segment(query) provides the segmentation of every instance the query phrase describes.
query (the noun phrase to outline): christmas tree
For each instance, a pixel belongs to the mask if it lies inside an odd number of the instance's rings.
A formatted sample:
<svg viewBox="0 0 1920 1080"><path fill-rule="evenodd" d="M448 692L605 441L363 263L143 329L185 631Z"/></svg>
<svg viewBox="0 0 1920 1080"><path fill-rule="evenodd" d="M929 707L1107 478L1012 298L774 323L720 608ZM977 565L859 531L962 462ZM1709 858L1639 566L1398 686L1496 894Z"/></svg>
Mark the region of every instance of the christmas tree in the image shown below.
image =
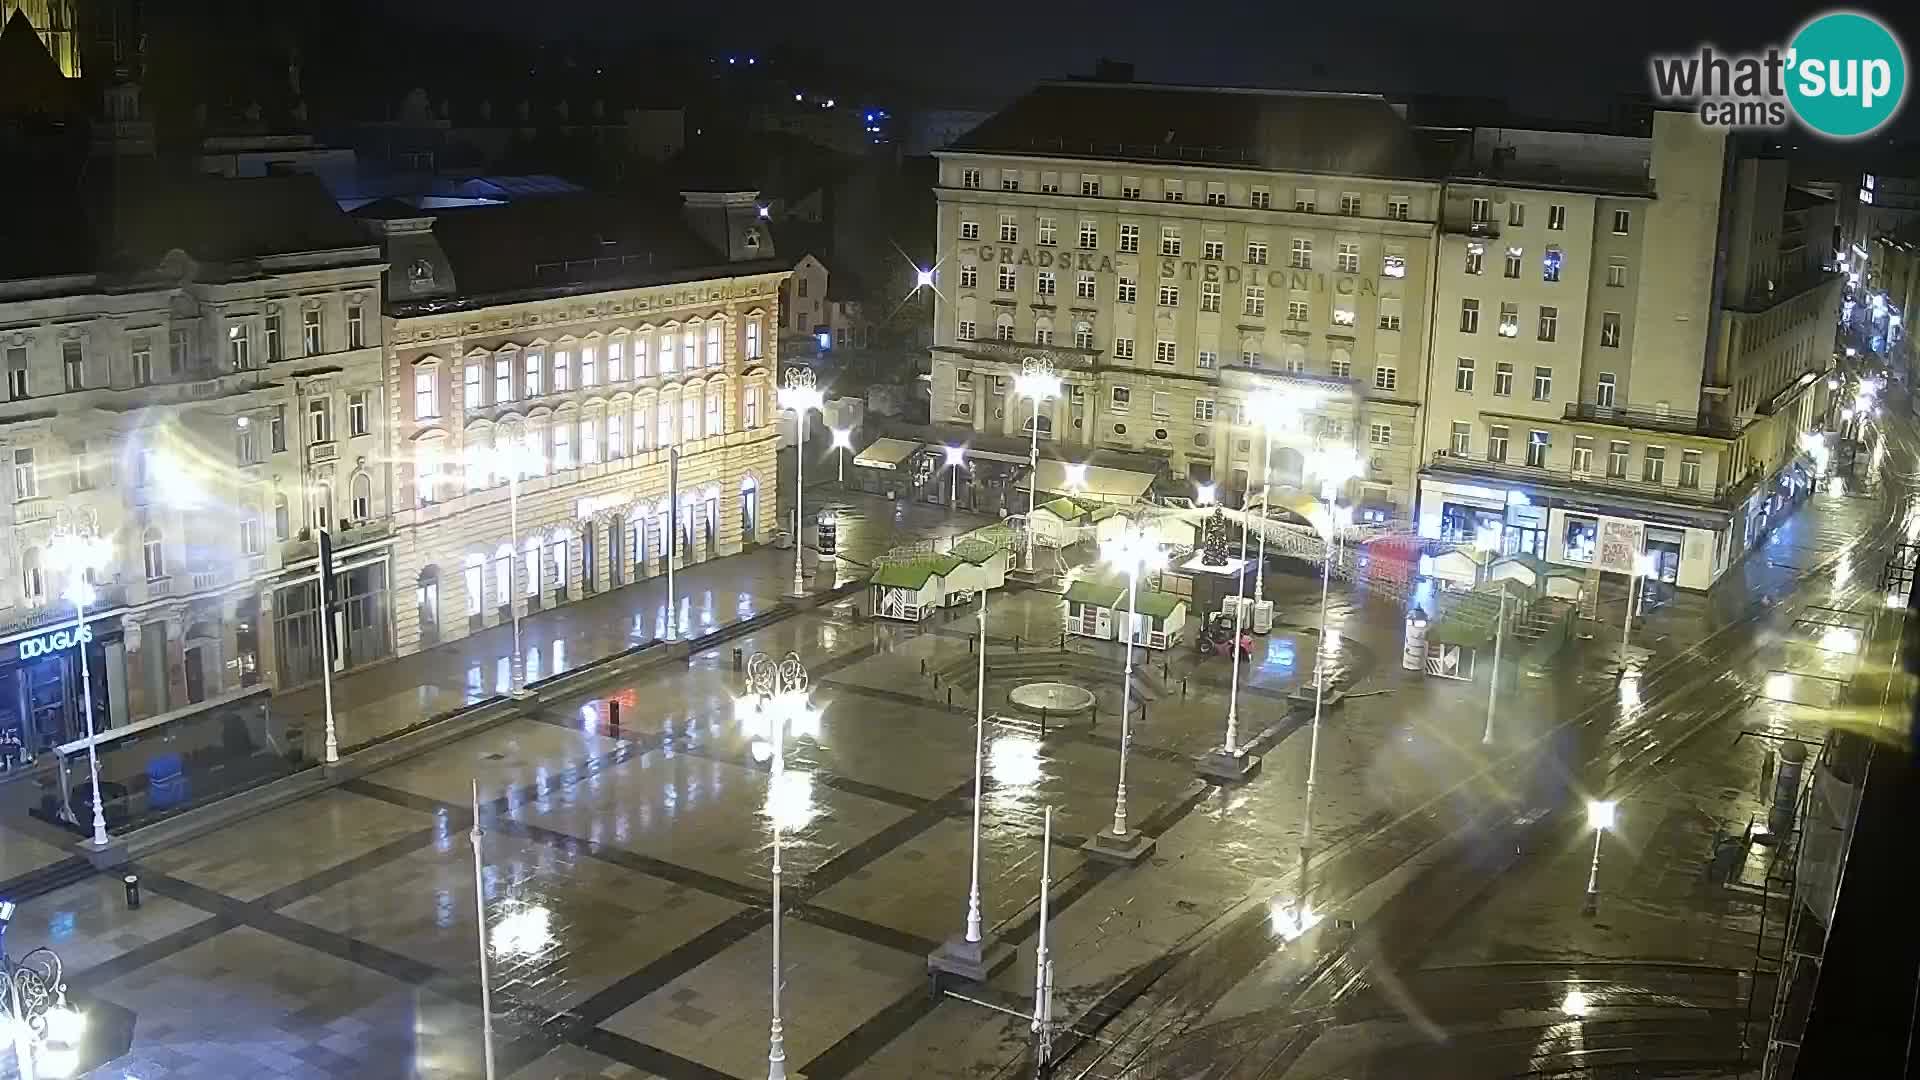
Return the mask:
<svg viewBox="0 0 1920 1080"><path fill-rule="evenodd" d="M1205 520L1203 528L1202 555L1202 564L1208 566L1224 566L1228 564L1227 543L1227 523L1222 510L1216 507L1215 513Z"/></svg>

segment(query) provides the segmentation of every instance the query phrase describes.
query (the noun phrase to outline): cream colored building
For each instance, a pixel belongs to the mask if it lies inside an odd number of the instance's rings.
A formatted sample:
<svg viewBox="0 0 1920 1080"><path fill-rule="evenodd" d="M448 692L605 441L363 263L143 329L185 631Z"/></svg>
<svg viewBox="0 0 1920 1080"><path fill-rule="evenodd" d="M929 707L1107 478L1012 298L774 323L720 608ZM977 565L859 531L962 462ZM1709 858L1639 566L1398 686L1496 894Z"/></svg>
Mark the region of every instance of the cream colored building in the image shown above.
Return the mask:
<svg viewBox="0 0 1920 1080"><path fill-rule="evenodd" d="M389 391L396 491L396 577L408 590L393 612L397 646L403 654L511 620L513 612L547 608L665 572L668 538L678 532L682 566L739 552L775 529L777 427L772 421L779 286L792 267L777 260L752 193L686 193L684 207L655 213L626 201L580 196L429 214L388 202L360 212L384 238L392 267L387 288ZM536 464L519 486L519 533L513 534L507 468L491 452L505 447L528 447ZM566 658L533 651L524 660L529 681L553 672ZM505 689L503 670L479 674L488 686ZM659 632L651 625L634 627L637 641ZM677 492L669 483L677 453Z"/></svg>
<svg viewBox="0 0 1920 1080"><path fill-rule="evenodd" d="M7 499L0 503L0 728L26 721L44 735L50 720L72 737L81 716L73 641L55 636L74 620L59 552L67 537L97 535L112 542L113 560L93 575L99 592L88 612L89 660L99 721L116 724L183 708L259 681L285 686L318 669L313 616L276 618L274 599L315 573L311 525L347 521L339 552L355 631L343 650L349 663L385 656L382 579L387 493L379 304L381 252L311 178L148 179L101 236L79 226L94 206L41 207L62 222L45 248L15 244L0 254L0 352L8 380L0 414L0 459L8 462ZM120 257L96 258L95 242Z"/></svg>
<svg viewBox="0 0 1920 1080"><path fill-rule="evenodd" d="M1261 481L1261 439L1246 406L1268 393L1311 402L1304 415L1273 433L1273 483L1301 485L1304 456L1320 445L1358 447L1370 466L1350 494L1369 515L1408 517L1414 504L1433 241L1441 185L1426 178L1413 133L1382 98L1134 85L1044 84L939 153L937 265L931 413L934 424L970 428L980 436L1025 437L1032 405L1011 395L1024 356L1048 356L1067 383L1067 394L1044 409L1039 426L1048 456L1096 461L1107 451L1159 457L1177 495L1211 482L1229 502Z"/></svg>

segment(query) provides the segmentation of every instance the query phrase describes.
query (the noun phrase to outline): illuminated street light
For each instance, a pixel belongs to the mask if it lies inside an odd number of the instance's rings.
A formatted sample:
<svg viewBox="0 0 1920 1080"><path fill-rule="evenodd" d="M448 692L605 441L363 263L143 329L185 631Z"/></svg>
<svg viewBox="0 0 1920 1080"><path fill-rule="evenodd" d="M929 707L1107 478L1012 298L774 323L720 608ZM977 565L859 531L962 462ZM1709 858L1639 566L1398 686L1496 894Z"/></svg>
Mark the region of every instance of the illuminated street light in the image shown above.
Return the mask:
<svg viewBox="0 0 1920 1080"><path fill-rule="evenodd" d="M830 432L832 440L832 449L838 450L838 482L844 487L844 469L846 458L846 453L851 447L851 429L839 428L831 428Z"/></svg>
<svg viewBox="0 0 1920 1080"><path fill-rule="evenodd" d="M78 1073L81 1041L86 1030L86 1018L67 1003L63 963L57 954L43 946L26 953L17 964L0 951L0 978L5 980L5 992L0 1001L4 1014L0 1019L11 1032L19 1075L26 1079L60 1080ZM0 902L9 919L14 906L11 902Z"/></svg>
<svg viewBox="0 0 1920 1080"><path fill-rule="evenodd" d="M1065 476L1068 487L1074 491L1084 490L1087 481L1088 467L1087 463L1068 463L1065 468Z"/></svg>
<svg viewBox="0 0 1920 1080"><path fill-rule="evenodd" d="M949 509L957 507L957 483L958 473L965 461L966 447L948 445L943 447L946 468L949 472L950 480L950 490Z"/></svg>
<svg viewBox="0 0 1920 1080"><path fill-rule="evenodd" d="M1205 506L1214 505L1216 498L1216 484L1199 484L1196 489L1196 501L1198 505Z"/></svg>
<svg viewBox="0 0 1920 1080"><path fill-rule="evenodd" d="M1310 911L1308 864L1314 844L1313 810L1317 781L1317 760L1324 703L1325 665L1328 653L1327 611L1330 588L1330 572L1342 531L1352 524L1352 507L1336 505L1335 499L1348 481L1364 473L1365 463L1356 451L1343 445L1319 448L1306 459L1306 476L1319 482L1323 508L1319 525L1323 533L1323 574L1314 677L1314 708L1311 720L1301 848L1302 866L1299 909L1304 913Z"/></svg>
<svg viewBox="0 0 1920 1080"><path fill-rule="evenodd" d="M491 988L490 963L488 944L488 924L483 876L483 846L484 831L481 824L481 807L477 779L471 780L472 823L469 836L472 849L479 950L479 968L483 1015L483 1059L485 1080L493 1080L496 1074Z"/></svg>
<svg viewBox="0 0 1920 1080"><path fill-rule="evenodd" d="M1272 431L1276 428L1295 428L1305 410L1318 403L1323 396L1317 392L1295 389L1260 393L1248 405L1248 418L1260 428L1262 441L1260 478L1262 501L1262 513L1254 595L1256 605L1264 602L1264 558L1270 489L1269 472Z"/></svg>
<svg viewBox="0 0 1920 1080"><path fill-rule="evenodd" d="M67 586L64 596L74 607L75 617L73 637L82 677L83 701L92 804L93 846L105 848L109 841L103 809L88 658L85 609L98 598L91 578L111 565L113 554L111 543L101 536L67 533L55 537L48 549L48 556L53 567L65 575Z"/></svg>
<svg viewBox="0 0 1920 1080"><path fill-rule="evenodd" d="M545 470L545 456L525 440L517 439L476 450L468 467L481 470L484 475L491 477L506 476L509 492L510 540L515 556L508 564L510 568L520 559L521 546L518 514L520 481L523 476L542 474ZM525 696L524 677L524 657L521 638L521 598L517 594L520 590L510 587L507 599L511 612L512 632L512 654L509 672L509 695L516 697ZM672 586L669 580L669 609L671 605ZM329 762L335 760L334 751L330 751ZM669 552L668 560L670 575L672 556ZM329 722L329 743L333 741Z"/></svg>
<svg viewBox="0 0 1920 1080"><path fill-rule="evenodd" d="M1628 648L1630 641L1632 622L1636 602L1640 597L1644 579L1654 573L1657 567L1653 556L1644 552L1636 554L1629 577L1629 594L1627 598L1625 621L1623 625L1623 639L1621 663L1624 670L1628 662Z"/></svg>
<svg viewBox="0 0 1920 1080"><path fill-rule="evenodd" d="M1054 366L1050 360L1040 357L1025 357L1022 363L1022 372L1015 380L1014 387L1017 394L1031 399L1033 408L1031 429L1029 465L1029 509L1027 521L1024 561L1026 570L1033 571L1034 541L1032 527L1038 483L1038 422L1042 401L1059 396L1063 382L1054 372Z"/></svg>
<svg viewBox="0 0 1920 1080"><path fill-rule="evenodd" d="M1594 833L1594 844L1586 892L1584 914L1592 915L1597 912L1598 894L1597 883L1602 839L1606 832L1616 827L1617 807L1615 802L1608 800L1590 800L1587 804L1588 824Z"/></svg>
<svg viewBox="0 0 1920 1080"><path fill-rule="evenodd" d="M934 271L928 268L915 267L915 289L930 288L934 282Z"/></svg>
<svg viewBox="0 0 1920 1080"><path fill-rule="evenodd" d="M1128 618L1125 627L1125 652L1118 779L1114 815L1110 831L1097 834L1088 846L1089 852L1134 863L1144 857L1152 849L1152 842L1129 828L1127 808L1126 766L1130 740L1130 698L1133 663L1133 646L1137 620L1137 581L1143 572L1158 570L1166 565L1167 554L1157 541L1138 529L1130 528L1119 536L1101 543L1101 557L1103 564L1126 573L1128 582Z"/></svg>
<svg viewBox="0 0 1920 1080"><path fill-rule="evenodd" d="M979 591L975 738L970 858L970 882L966 904L963 934L957 938L950 938L928 956L929 972L953 974L975 982L985 982L993 965L989 961L990 944L983 935L983 920L980 887L980 856L985 756L984 731L985 676L987 647L986 614L987 589Z"/></svg>
<svg viewBox="0 0 1920 1080"><path fill-rule="evenodd" d="M821 410L825 395L815 386L815 376L812 370L804 367L792 367L785 372L778 396L778 407L795 412L797 434L794 533L795 556L792 595L803 596L806 592L803 574L802 559L805 545L803 524L805 438L808 412Z"/></svg>

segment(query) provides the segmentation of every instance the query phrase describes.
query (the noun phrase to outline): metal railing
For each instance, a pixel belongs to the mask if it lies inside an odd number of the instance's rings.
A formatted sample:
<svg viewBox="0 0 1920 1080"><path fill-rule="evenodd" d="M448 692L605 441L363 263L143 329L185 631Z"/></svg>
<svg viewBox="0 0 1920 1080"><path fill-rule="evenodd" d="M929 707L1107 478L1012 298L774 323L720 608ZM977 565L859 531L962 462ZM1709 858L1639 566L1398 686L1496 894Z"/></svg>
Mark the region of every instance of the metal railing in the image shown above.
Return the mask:
<svg viewBox="0 0 1920 1080"><path fill-rule="evenodd" d="M1736 437L1740 429L1736 422L1706 414L1673 412L1633 407L1605 406L1588 403L1568 403L1562 416L1566 420L1582 421L1640 429L1725 438Z"/></svg>
<svg viewBox="0 0 1920 1080"><path fill-rule="evenodd" d="M1676 470L1674 483L1658 482L1565 467L1530 465L1508 461L1497 461L1445 451L1435 451L1428 468L1469 473L1527 483L1549 483L1634 496L1691 502L1703 505L1722 505L1735 492L1745 487L1745 483L1723 484L1708 488L1679 484L1681 472Z"/></svg>

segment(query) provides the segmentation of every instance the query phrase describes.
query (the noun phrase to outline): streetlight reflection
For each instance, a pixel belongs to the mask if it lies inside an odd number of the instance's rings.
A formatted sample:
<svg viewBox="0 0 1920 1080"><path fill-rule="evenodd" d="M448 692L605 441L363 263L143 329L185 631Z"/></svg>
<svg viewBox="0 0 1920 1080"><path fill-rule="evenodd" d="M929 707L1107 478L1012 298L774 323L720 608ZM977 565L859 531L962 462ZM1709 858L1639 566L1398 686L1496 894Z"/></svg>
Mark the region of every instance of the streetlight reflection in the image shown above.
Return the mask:
<svg viewBox="0 0 1920 1080"><path fill-rule="evenodd" d="M551 926L551 910L542 905L522 903L494 922L491 938L494 952L503 956L524 958L538 955L551 947L555 940Z"/></svg>
<svg viewBox="0 0 1920 1080"><path fill-rule="evenodd" d="M1005 734L992 743L988 757L988 767L997 787L1034 787L1044 776L1040 739L1026 734Z"/></svg>

